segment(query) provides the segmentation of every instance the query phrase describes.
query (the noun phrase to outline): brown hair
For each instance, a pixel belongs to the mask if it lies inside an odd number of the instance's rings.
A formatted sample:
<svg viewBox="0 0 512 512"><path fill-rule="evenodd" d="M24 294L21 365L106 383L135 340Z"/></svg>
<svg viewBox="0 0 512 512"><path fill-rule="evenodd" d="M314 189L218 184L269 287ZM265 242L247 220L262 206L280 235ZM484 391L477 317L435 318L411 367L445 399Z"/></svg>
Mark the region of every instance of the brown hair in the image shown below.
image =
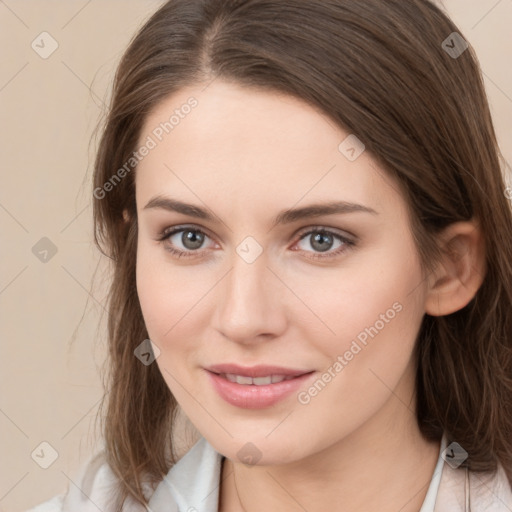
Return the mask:
<svg viewBox="0 0 512 512"><path fill-rule="evenodd" d="M411 213L413 234L426 274L432 272L442 253L435 236L445 227L457 221L478 219L486 246L486 276L473 300L461 310L443 317L425 315L414 350L417 363L417 421L424 437L438 440L444 431L470 454L465 463L473 471L494 471L500 461L512 482L512 212L507 200L499 152L478 62L471 45L459 55L450 54L444 42L451 36L449 47L456 48L452 32L461 32L438 7L426 0L309 0L169 0L145 23L125 52L116 73L111 102L95 162L94 187L95 240L99 248L113 260L114 272L109 299L109 380L101 410L106 409L103 424L107 461L120 481L119 508L127 496L146 504L141 485L144 480L157 484L177 460L170 438L178 405L155 364L142 365L133 351L148 336L137 296L135 275L137 231L134 173L128 173L105 194L104 184L132 157L145 118L165 97L186 86L208 83L216 77L245 86L293 95L320 109L347 132L356 134L379 164L398 181ZM129 212L129 221L123 221L123 211Z"/></svg>

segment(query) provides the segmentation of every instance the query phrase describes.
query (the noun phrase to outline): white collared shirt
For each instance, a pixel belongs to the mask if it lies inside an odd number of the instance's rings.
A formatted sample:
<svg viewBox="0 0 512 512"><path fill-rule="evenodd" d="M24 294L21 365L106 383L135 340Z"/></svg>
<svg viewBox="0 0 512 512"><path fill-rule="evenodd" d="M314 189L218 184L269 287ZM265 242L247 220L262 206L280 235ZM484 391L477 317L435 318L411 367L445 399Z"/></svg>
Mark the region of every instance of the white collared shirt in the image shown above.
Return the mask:
<svg viewBox="0 0 512 512"><path fill-rule="evenodd" d="M223 456L215 450L205 438L201 437L190 449L170 470L154 490L148 487L144 490L147 497L151 496L147 509L128 498L122 512L217 512ZM438 459L420 512L512 512L512 490L501 465L496 475L487 477L469 472L471 480L467 485L465 469L450 467L443 457L447 442L446 435L442 436ZM116 478L106 463L102 463L102 452L89 461L78 481L80 486L70 485L67 494L57 496L26 512L98 512L113 512L111 500L116 483Z"/></svg>

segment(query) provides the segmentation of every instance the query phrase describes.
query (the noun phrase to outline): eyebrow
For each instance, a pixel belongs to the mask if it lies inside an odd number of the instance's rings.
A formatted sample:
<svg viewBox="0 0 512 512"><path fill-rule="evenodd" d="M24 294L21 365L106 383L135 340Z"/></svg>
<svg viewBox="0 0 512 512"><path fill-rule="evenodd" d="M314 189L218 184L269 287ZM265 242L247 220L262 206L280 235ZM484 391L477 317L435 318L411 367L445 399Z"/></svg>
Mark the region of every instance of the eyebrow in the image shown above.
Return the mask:
<svg viewBox="0 0 512 512"><path fill-rule="evenodd" d="M374 209L360 204L343 201L334 201L332 202L313 204L303 207L284 210L277 215L272 222L272 227L282 224L289 224L299 220L327 215L361 212L379 215ZM162 209L183 214L193 217L214 222L215 220L214 216L205 209L198 206L176 200L169 197L159 196L155 196L145 205L144 210L151 209Z"/></svg>

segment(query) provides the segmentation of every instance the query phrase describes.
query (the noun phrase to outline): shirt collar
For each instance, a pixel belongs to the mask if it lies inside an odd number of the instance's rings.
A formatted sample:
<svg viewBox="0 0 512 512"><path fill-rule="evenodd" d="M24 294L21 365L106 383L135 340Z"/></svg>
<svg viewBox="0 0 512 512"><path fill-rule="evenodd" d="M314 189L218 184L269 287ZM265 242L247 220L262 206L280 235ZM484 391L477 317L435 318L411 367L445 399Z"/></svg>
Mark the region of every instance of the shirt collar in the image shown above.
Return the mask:
<svg viewBox="0 0 512 512"><path fill-rule="evenodd" d="M439 453L437 462L434 471L425 499L421 508L419 512L434 512L434 509L437 497L444 465L444 459L442 455L446 448L447 444L447 439L446 434L443 434L441 441Z"/></svg>
<svg viewBox="0 0 512 512"><path fill-rule="evenodd" d="M201 437L193 446L170 470L157 487L150 500L148 506L149 512L217 512L218 506L221 465L223 456L215 450L205 438Z"/></svg>

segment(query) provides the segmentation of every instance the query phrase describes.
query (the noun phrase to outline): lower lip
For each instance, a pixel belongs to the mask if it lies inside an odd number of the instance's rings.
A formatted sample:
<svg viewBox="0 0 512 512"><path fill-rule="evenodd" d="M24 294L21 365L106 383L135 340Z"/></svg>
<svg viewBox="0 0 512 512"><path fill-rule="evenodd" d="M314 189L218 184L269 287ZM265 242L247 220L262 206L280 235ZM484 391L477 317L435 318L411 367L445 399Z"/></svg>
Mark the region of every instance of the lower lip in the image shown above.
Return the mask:
<svg viewBox="0 0 512 512"><path fill-rule="evenodd" d="M295 378L276 383L265 385L245 385L231 382L217 374L207 371L214 387L220 396L228 403L235 406L246 409L260 409L269 407L296 391L312 376L314 372L308 373Z"/></svg>

